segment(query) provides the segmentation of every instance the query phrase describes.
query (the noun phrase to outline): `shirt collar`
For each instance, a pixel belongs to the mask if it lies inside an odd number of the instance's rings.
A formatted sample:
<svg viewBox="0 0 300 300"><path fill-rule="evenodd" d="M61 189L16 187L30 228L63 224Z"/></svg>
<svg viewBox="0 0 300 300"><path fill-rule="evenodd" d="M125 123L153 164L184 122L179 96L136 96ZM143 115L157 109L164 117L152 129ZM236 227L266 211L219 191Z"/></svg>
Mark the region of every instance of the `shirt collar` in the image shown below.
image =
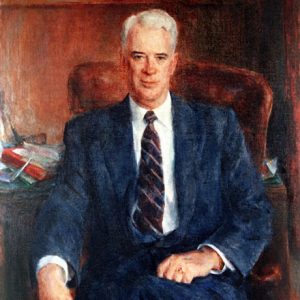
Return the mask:
<svg viewBox="0 0 300 300"><path fill-rule="evenodd" d="M168 92L166 99L160 106L152 110L154 112L157 117L159 122L163 125L170 129L172 129L172 103L170 93ZM144 117L145 114L148 110L140 106L134 101L130 95L129 94L130 108L131 113L133 122L138 121L143 121Z"/></svg>

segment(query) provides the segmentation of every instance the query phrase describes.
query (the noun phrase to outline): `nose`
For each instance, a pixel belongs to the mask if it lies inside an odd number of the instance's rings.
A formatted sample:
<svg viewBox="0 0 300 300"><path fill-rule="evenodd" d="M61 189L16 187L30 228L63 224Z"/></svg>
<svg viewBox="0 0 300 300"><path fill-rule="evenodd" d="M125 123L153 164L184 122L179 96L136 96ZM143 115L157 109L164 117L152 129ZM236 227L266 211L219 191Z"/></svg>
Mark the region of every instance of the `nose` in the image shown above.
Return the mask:
<svg viewBox="0 0 300 300"><path fill-rule="evenodd" d="M155 59L154 59L150 57L149 57L145 60L145 64L143 69L144 73L148 74L146 75L151 75L155 74L157 70L156 65Z"/></svg>

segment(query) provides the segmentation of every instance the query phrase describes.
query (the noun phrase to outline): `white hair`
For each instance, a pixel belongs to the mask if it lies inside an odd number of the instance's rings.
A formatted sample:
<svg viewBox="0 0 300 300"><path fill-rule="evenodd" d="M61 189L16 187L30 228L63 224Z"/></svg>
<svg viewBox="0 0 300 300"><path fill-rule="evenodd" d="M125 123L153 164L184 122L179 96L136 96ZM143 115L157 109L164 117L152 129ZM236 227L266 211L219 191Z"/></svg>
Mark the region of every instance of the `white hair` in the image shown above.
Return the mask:
<svg viewBox="0 0 300 300"><path fill-rule="evenodd" d="M160 9L151 9L149 10L143 11L135 15L130 16L124 21L121 33L121 42L123 50L125 49L127 41L128 34L130 30L134 25L139 24L146 27L158 29L162 28L170 33L171 39L171 47L174 52L176 47L177 42L177 38L178 34L176 21L166 12Z"/></svg>

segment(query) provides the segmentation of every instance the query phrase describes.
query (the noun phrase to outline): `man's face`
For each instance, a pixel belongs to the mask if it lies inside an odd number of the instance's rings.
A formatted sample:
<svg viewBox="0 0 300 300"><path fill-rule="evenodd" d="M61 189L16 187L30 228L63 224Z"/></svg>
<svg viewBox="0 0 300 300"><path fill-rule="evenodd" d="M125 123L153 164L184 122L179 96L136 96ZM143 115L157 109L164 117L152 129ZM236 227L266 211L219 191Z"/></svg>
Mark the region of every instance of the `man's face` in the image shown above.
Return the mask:
<svg viewBox="0 0 300 300"><path fill-rule="evenodd" d="M123 63L125 64L127 71L129 92L133 99L142 106L148 109L152 109L161 105L164 101L168 92L170 79L175 70L177 59L177 54L172 51L170 34L166 30L149 28L136 24L129 32L126 46L123 53Z"/></svg>

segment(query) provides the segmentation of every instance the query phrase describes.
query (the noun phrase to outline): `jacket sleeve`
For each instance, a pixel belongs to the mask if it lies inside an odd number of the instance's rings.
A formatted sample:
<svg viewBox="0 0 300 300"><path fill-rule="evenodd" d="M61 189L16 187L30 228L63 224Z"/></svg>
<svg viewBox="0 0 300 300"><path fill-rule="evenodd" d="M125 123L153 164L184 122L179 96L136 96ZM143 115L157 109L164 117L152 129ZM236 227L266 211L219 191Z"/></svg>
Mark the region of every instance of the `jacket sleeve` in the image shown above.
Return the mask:
<svg viewBox="0 0 300 300"><path fill-rule="evenodd" d="M261 179L254 166L245 145L244 137L237 121L234 113L230 110L228 114L227 128L225 134L222 155L222 196L230 213L225 214L225 218L222 225L204 243L212 244L222 251L226 257L240 272L244 277L249 273L265 247L268 243L271 237L271 207L265 195L263 186Z"/></svg>
<svg viewBox="0 0 300 300"><path fill-rule="evenodd" d="M52 192L39 213L35 226L35 230L32 255L32 278L35 283L35 271L40 258L47 255L53 255L58 256L65 260L75 272L75 281L79 281L80 258L85 234L89 218L89 204L86 186L86 177L84 145L82 142L82 135L83 129L75 122L72 121L66 125L64 136L64 142L66 147L64 161Z"/></svg>

